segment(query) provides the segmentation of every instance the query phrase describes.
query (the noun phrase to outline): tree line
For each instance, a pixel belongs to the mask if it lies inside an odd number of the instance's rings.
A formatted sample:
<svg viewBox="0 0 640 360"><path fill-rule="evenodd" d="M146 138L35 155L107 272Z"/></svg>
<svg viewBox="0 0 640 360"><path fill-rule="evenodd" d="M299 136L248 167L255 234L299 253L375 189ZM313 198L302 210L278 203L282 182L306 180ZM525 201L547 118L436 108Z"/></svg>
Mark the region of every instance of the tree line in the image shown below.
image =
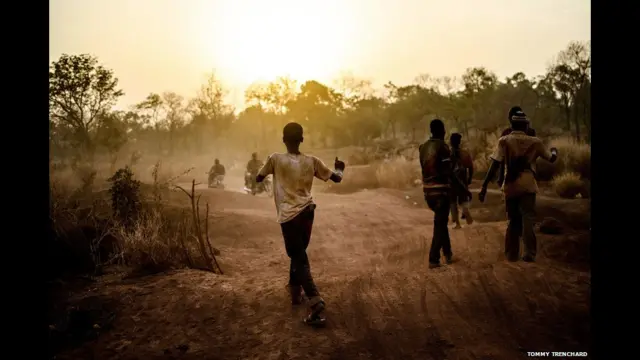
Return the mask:
<svg viewBox="0 0 640 360"><path fill-rule="evenodd" d="M572 42L552 60L545 74L533 78L519 71L502 81L486 67L469 68L459 77L434 77L424 74L417 76L412 84L402 85L389 82L376 89L371 81L347 75L331 84L310 80L300 84L289 77L280 77L271 82L251 84L245 91L245 109L239 112L226 101L228 91L213 72L194 97L188 98L173 92L152 93L127 110L115 110L114 106L124 93L113 71L102 66L97 58L86 54L62 56L51 64L49 75L49 100L50 152L54 158L92 157L99 152L111 155L114 161L125 147L146 149L167 155L182 152L198 153L236 144L259 150L279 139L282 126L288 121L298 121L308 130L307 142L316 147L365 146L379 139L404 139L413 142L424 139L430 121L434 116L443 119L447 126L465 134L495 131L506 126L506 113L511 106L521 105L531 118L536 130L557 129L570 134L578 141L589 142L591 137L591 67L590 42Z"/></svg>

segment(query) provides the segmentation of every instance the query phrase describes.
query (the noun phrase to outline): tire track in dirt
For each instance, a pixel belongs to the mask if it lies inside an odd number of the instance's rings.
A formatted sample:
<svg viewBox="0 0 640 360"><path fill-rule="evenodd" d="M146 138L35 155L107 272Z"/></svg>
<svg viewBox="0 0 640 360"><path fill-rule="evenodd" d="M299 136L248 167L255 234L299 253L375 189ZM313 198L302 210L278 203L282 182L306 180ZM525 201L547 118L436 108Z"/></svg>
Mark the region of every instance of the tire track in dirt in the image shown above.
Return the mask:
<svg viewBox="0 0 640 360"><path fill-rule="evenodd" d="M474 315L456 305L460 294L440 284L454 278L476 284L478 296L484 295L486 303L491 306L492 314L505 330L500 336L486 334L476 339L478 343L487 341L486 336L493 337L493 341L512 348L503 355L519 356L521 348L514 339L520 329L515 329L511 320L518 317L508 313L509 306L496 295L490 284L501 279L487 280L500 260L504 223L480 224L452 233L453 247L459 261L444 272L425 272L427 241L430 237L432 216L428 210L416 209L397 199L373 192L345 196L324 194L318 197L318 210L309 252L315 276L329 303L328 313L336 327L331 333L344 329L362 342L370 344L367 352L379 358L393 358L399 354L411 357L411 352L403 354L401 337L395 337L393 342L388 341L389 331L402 333L404 337L409 329L419 325L406 319L413 314L423 318L421 332L434 343L438 351L425 353L415 349L410 350L434 358L440 358L445 355L439 351L447 348L434 319L443 320L440 313L434 318L426 310L436 304L441 308L451 308L446 323L454 324L458 331L472 338L473 325L465 318ZM416 307L410 303L415 296L400 297L403 292L402 281L409 287L412 283L411 275L417 268L423 270L421 274L433 290L421 292L423 313L416 313ZM512 271L510 283L530 283L531 279L523 275L522 267L503 264L501 271ZM353 279L352 284L336 296L333 289L346 279ZM266 208L260 207L261 211L273 213L272 202ZM474 281L466 273L480 271ZM338 319L350 318L357 320L349 324ZM275 252L282 251L282 244L276 244ZM423 332L428 328L432 329L430 337ZM357 337L358 329L367 335ZM285 282L286 271L279 276ZM282 265L286 265L288 259L284 256ZM451 276L444 275L453 268ZM350 292L356 294L348 301ZM490 354L498 356L501 350ZM389 276L390 271L395 271L395 275ZM330 341L338 342L335 336ZM352 306L341 306L345 302Z"/></svg>
<svg viewBox="0 0 640 360"><path fill-rule="evenodd" d="M219 276L201 272L185 271L143 279L145 292L133 294L135 304L145 304L144 328L154 330L154 342L147 341L146 330L132 334L123 321L118 337L131 337L131 347L120 349L114 358L158 357L167 345L178 340L190 343L190 350L185 355L193 358L254 359L515 359L524 357L522 351L564 351L568 348L583 352L588 341L588 285L579 280L589 275L554 267L545 258L534 264L511 264L500 260L505 222L478 224L450 232L456 263L439 269L427 270L427 252L431 237L433 216L429 210L415 207L389 191L370 191L346 195L320 194L316 196L317 208L312 238L308 252L314 277L327 304L328 327L319 331L302 325L305 308L291 308L286 290L289 263L285 251L271 198L207 189L201 192L211 205L210 236L222 253L219 260L228 275ZM113 346L114 335L106 332L92 347L93 355ZM124 285L114 284L109 289L116 295ZM135 310L127 306L120 317L134 314Z"/></svg>

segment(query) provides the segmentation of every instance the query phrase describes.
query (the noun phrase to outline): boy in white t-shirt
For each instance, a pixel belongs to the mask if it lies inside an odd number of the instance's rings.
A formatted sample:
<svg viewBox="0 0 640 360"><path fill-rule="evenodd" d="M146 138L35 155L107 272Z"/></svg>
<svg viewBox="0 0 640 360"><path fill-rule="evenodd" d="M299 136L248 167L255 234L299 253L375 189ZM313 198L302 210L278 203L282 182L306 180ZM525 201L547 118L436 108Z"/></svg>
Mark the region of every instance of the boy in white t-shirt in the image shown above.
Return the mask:
<svg viewBox="0 0 640 360"><path fill-rule="evenodd" d="M275 153L269 156L256 177L256 182L261 182L269 175L273 175L273 185L274 197L277 213L277 220L281 226L286 251L291 260L290 268L289 287L291 292L292 304L296 305L302 303L302 289L309 299L310 311L304 322L315 327L323 325L325 320L321 315L325 308L325 303L319 293L311 275L309 262L306 252L310 239L313 223L315 206L311 194L311 189L314 177L326 181L331 180L338 183L342 180L345 164L336 157L334 166L336 171L330 170L321 160L314 156L302 154L298 149L303 140L303 130L301 125L297 123L288 123L283 130L283 141L287 149L287 153Z"/></svg>

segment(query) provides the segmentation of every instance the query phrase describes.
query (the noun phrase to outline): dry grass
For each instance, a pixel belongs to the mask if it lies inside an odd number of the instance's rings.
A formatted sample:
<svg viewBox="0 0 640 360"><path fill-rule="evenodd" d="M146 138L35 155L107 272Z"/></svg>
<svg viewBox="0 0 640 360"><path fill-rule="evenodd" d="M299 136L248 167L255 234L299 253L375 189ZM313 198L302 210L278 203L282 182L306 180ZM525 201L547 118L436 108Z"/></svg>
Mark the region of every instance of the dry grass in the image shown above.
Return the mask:
<svg viewBox="0 0 640 360"><path fill-rule="evenodd" d="M537 175L539 180L548 181L565 172L573 172L579 174L582 179L590 179L591 175L591 149L590 145L583 143L579 143L569 136L560 136L549 140L548 147L557 147L559 156L556 162L552 164L540 158L537 163ZM484 177L491 163L489 157L492 153L497 145L500 133L496 132L487 134L485 137L475 137L463 142L463 147L469 150L474 159L475 175L478 179Z"/></svg>
<svg viewBox="0 0 640 360"><path fill-rule="evenodd" d="M549 147L556 147L558 150L558 158L556 162L551 164L543 160L538 161L537 168L537 175L540 180L551 180L556 176L566 172L571 172L576 173L583 179L591 179L591 149L590 145L583 143L578 143L572 138L565 136L552 139L549 143Z"/></svg>
<svg viewBox="0 0 640 360"><path fill-rule="evenodd" d="M400 157L378 163L375 167L375 177L378 183L379 187L386 188L403 189L413 185L416 179L420 179L419 167L417 162L409 160L404 157Z"/></svg>
<svg viewBox="0 0 640 360"><path fill-rule="evenodd" d="M565 172L565 173L555 176L552 181L552 185L553 189L557 195L563 198L573 199L578 195L584 195L586 186L584 181L581 178L580 174L573 172Z"/></svg>
<svg viewBox="0 0 640 360"><path fill-rule="evenodd" d="M342 182L337 184L330 183L327 187L327 191L338 193L349 193L362 190L367 190L379 188L404 189L413 186L416 180L420 178L419 167L416 161L408 159L403 156L382 161L378 161L369 165L349 166L345 172L345 176Z"/></svg>
<svg viewBox="0 0 640 360"><path fill-rule="evenodd" d="M96 172L78 169L74 172L68 170L51 174L50 191L50 223L55 235L49 246L52 268L51 277L61 276L69 272L73 273L100 272L104 266L114 264L127 265L135 273L153 273L172 268L197 268L206 269L210 267L203 258L197 241L201 235L196 232L202 228L209 230L206 226L194 227L194 218L201 222L208 222L208 217L193 216L192 211L200 212L200 207L191 210L186 202L186 197L180 201L175 201L178 196L169 189L171 181L187 172L159 182L157 174L160 167L158 163L152 176L156 180L153 186L142 187L143 206L137 221L131 226L125 226L113 218L109 203L108 193L104 191L96 191L92 188ZM160 201L171 197L174 202ZM215 253L219 250L210 248L211 253Z"/></svg>

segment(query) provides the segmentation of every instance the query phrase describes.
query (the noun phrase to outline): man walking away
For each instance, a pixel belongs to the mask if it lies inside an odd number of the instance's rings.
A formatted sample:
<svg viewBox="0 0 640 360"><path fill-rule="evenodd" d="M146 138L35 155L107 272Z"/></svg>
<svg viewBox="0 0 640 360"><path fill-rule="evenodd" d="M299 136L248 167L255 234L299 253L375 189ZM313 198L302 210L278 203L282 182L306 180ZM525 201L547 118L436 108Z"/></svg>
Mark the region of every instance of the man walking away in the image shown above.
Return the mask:
<svg viewBox="0 0 640 360"><path fill-rule="evenodd" d="M452 254L448 223L452 187L470 197L470 193L457 177L453 176L451 160L451 152L445 141L445 128L443 122L438 119L433 119L430 124L431 138L419 146L419 155L422 173L424 196L428 206L434 213L434 220L433 237L429 254L429 268L435 268L440 266L440 251L442 250L448 264L452 263Z"/></svg>
<svg viewBox="0 0 640 360"><path fill-rule="evenodd" d="M453 133L450 138L450 142L452 154L451 159L452 159L453 173L464 186L463 191L452 191L451 212L452 219L455 225L454 229L460 229L459 207L461 208L463 217L469 225L474 222L469 210L469 205L471 201L471 197L467 197L468 187L471 183L474 169L473 165L473 161L469 152L461 148L461 143L462 135L458 133Z"/></svg>
<svg viewBox="0 0 640 360"><path fill-rule="evenodd" d="M303 127L297 123L288 123L283 130L283 141L287 149L287 153L275 153L269 156L263 167L259 171L255 181L261 182L269 175L273 175L274 197L277 213L277 219L280 224L287 254L290 258L289 288L293 305L302 303L302 289L309 299L310 314L303 320L307 325L320 326L324 325L325 319L321 315L325 308L325 304L313 280L306 250L309 244L314 218L315 205L310 192L314 176L326 182L330 179L337 183L341 182L345 164L336 157L334 165L336 171L331 171L321 160L314 156L303 154L299 151L299 147L303 140Z"/></svg>
<svg viewBox="0 0 640 360"><path fill-rule="evenodd" d="M529 122L526 115L521 109L514 107L509 113L512 131L511 133L499 139L497 147L491 156L492 162L479 194L479 201L484 202L488 184L495 175L501 163L505 162L506 172L503 187L508 218L508 224L505 236L505 254L508 261L517 261L520 254L520 236L523 235L524 249L524 261L531 262L535 261L537 245L534 229L536 193L539 191L535 177L535 166L537 158L540 157L552 163L557 160L557 149L553 148L548 151L539 138L526 135Z"/></svg>
<svg viewBox="0 0 640 360"><path fill-rule="evenodd" d="M504 162L502 162L498 171L498 176L497 183L499 187L503 187L502 186L504 182L505 170L505 166ZM536 132L535 129L531 128L529 123L526 132L527 136L536 136ZM511 109L508 117L511 118L511 115L517 111L522 111L521 107L516 106ZM513 130L510 126L502 132L501 137L509 135Z"/></svg>

